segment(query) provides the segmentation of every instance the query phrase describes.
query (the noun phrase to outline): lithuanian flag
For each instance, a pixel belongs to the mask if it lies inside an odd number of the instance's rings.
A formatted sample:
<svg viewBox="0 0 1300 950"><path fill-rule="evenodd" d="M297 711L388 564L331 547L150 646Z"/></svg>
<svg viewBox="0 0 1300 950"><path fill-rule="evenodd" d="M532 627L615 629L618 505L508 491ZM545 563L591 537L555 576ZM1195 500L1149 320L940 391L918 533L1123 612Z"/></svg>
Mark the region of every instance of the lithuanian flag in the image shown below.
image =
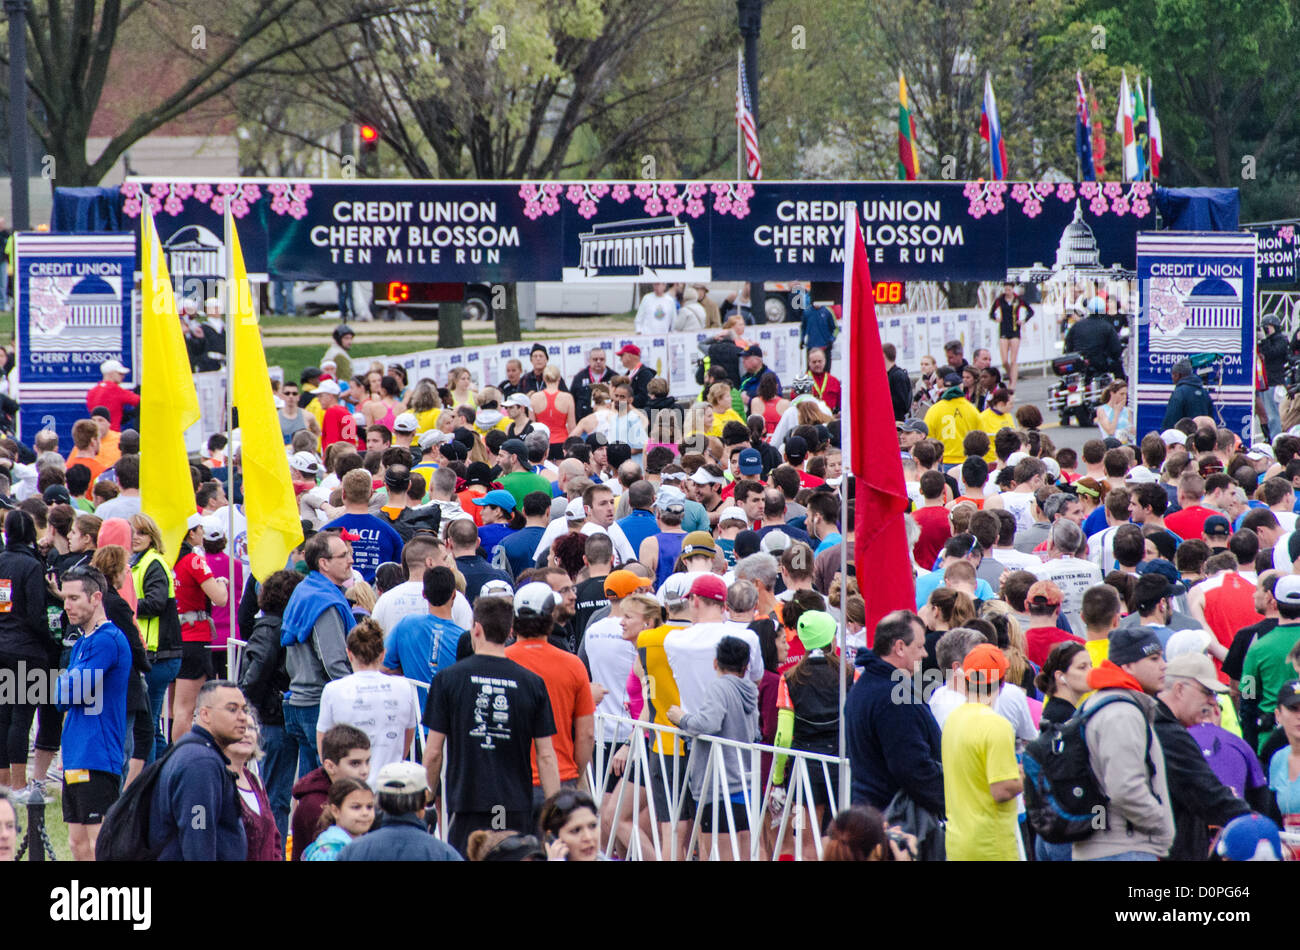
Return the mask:
<svg viewBox="0 0 1300 950"><path fill-rule="evenodd" d="M909 108L906 83L900 69L899 78L899 124L898 147L899 156L898 169L898 179L912 181L919 177L919 158L916 147L916 132L914 122Z"/></svg>

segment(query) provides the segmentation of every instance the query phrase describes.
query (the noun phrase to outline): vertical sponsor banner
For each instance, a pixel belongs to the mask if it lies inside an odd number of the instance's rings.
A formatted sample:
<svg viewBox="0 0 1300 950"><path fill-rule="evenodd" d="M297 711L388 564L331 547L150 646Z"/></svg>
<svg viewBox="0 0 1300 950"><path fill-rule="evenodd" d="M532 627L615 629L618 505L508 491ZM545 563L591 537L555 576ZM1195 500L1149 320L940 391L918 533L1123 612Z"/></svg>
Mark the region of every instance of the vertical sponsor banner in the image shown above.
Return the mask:
<svg viewBox="0 0 1300 950"><path fill-rule="evenodd" d="M1246 227L1258 236L1257 255L1257 278L1259 286L1288 285L1297 282L1297 254L1300 249L1295 237L1295 224L1286 225Z"/></svg>
<svg viewBox="0 0 1300 950"><path fill-rule="evenodd" d="M138 381L135 314L132 304L136 251L134 234L69 234L19 233L14 240L16 398L22 405L18 426L20 440L30 445L38 431L51 427L58 432L62 444L71 446L71 429L75 420L87 417L86 395L101 379L100 364L114 358L128 370L121 384L131 389Z"/></svg>
<svg viewBox="0 0 1300 950"><path fill-rule="evenodd" d="M1174 364L1188 359L1203 381L1215 411L1216 421L1250 442L1254 394L1256 258L1255 233L1187 232L1140 233L1137 239L1139 306L1135 399L1138 436L1160 430L1178 420L1165 416L1176 389L1169 375Z"/></svg>

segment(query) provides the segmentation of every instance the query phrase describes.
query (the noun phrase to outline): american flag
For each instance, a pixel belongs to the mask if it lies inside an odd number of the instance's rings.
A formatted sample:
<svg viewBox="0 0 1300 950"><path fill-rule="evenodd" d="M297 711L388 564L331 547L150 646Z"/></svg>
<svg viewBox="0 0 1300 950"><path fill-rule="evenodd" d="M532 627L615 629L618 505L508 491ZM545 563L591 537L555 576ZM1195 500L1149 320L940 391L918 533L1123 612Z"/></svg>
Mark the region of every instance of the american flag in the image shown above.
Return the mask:
<svg viewBox="0 0 1300 950"><path fill-rule="evenodd" d="M756 126L752 110L749 86L746 74L742 51L738 53L738 84L736 98L736 119L744 141L747 172L750 180L762 180L762 167L758 144Z"/></svg>

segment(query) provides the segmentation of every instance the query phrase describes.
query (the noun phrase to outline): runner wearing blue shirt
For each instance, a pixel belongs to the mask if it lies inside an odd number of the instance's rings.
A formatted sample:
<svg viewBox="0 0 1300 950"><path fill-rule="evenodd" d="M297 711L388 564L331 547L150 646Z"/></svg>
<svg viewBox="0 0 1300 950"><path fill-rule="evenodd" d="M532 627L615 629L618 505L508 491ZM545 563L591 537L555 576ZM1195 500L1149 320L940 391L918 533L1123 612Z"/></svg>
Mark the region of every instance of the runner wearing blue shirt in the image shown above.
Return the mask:
<svg viewBox="0 0 1300 950"><path fill-rule="evenodd" d="M102 600L108 583L103 574L92 568L75 568L63 575L62 594L69 625L84 632L72 647L68 666L59 677L56 696L57 707L66 713L62 736L62 762L64 771L63 816L69 831L69 841L75 860L93 860L95 844L105 814L118 796L123 765L127 686L132 669L131 650L122 631L106 619Z"/></svg>
<svg viewBox="0 0 1300 950"><path fill-rule="evenodd" d="M364 469L356 469L343 476L342 487L345 514L323 526L322 531L338 531L351 542L354 567L368 584L373 583L377 567L384 562L400 562L403 543L401 536L391 526L369 512L369 503L373 490L370 473Z"/></svg>
<svg viewBox="0 0 1300 950"><path fill-rule="evenodd" d="M511 532L511 521L516 507L515 498L510 492L503 489L493 489L481 497L471 499L473 504L482 508L482 525L478 530L480 544L484 550L489 561L492 561L497 547Z"/></svg>
<svg viewBox="0 0 1300 950"><path fill-rule="evenodd" d="M414 614L403 618L387 636L383 667L386 672L399 674L422 683L431 682L436 673L455 663L457 644L464 631L450 619L456 591L454 575L448 567L440 566L426 571L423 580L423 594L430 607L427 615ZM418 686L420 709L424 708L427 688Z"/></svg>

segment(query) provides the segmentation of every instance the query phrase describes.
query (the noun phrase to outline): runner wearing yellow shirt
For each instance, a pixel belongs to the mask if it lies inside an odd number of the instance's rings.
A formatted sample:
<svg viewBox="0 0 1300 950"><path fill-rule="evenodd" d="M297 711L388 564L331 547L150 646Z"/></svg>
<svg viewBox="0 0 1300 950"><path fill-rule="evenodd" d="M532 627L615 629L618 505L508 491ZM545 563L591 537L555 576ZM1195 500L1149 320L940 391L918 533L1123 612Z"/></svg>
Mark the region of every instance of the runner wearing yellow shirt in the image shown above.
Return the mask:
<svg viewBox="0 0 1300 950"><path fill-rule="evenodd" d="M965 458L963 440L969 431L983 429L983 424L979 413L971 403L964 397L960 375L953 373L945 377L944 383L946 388L939 400L927 412L924 421L932 437L940 439L944 446L943 462L949 466L960 464Z"/></svg>

